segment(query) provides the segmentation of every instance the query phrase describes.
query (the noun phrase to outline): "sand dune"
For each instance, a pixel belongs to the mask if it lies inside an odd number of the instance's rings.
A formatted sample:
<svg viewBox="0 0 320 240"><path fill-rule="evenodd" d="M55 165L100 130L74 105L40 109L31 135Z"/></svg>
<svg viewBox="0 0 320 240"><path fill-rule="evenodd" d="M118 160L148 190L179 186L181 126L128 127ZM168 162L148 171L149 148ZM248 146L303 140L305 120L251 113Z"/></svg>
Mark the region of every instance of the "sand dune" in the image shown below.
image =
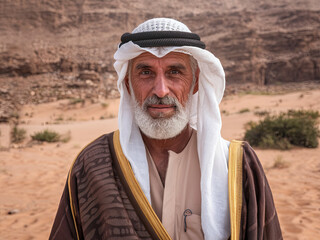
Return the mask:
<svg viewBox="0 0 320 240"><path fill-rule="evenodd" d="M116 117L119 100L107 100L101 103L88 103L73 105L66 101L30 106L25 106L21 113L23 123L19 126L26 129L29 135L42 129L52 129L64 134L70 134L71 140L66 143L39 144L33 145L28 144L30 138L26 140L22 149L18 146L5 150L8 146L9 126L1 125L0 145L4 150L0 152L0 187L1 191L0 200L0 240L15 239L47 239L50 231L70 164L82 148L88 143L104 133L109 132L117 128L117 121ZM320 148L312 149L295 148L289 151L265 150L257 149L257 153L264 167L273 192L285 239L317 239L320 235L320 160L319 162ZM221 104L223 122L222 135L227 139L241 139L244 133L244 125L247 121L260 119L253 112L258 111L264 111L277 112L289 109L312 109L320 111L320 90L313 90L277 95L255 95L229 96L225 98ZM284 168L273 168L274 162L280 159L284 164ZM243 113L239 113L245 108L249 109Z"/></svg>

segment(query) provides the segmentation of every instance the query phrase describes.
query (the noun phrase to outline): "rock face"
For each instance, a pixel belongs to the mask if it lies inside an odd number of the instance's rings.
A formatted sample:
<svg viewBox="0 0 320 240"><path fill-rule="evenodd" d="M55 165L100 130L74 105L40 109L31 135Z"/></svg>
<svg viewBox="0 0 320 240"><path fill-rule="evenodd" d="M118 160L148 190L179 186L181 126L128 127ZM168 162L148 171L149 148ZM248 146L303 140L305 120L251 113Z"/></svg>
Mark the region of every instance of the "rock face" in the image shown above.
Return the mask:
<svg viewBox="0 0 320 240"><path fill-rule="evenodd" d="M37 86L41 86L46 82L46 86L56 90L56 94L49 93L59 99L68 88L83 89L74 93L80 95L94 87L108 87L108 92L101 90L105 94L116 88L113 65L113 56L122 33L131 31L136 26L147 19L154 17L171 17L183 22L194 32L198 33L211 51L220 59L225 70L227 83L253 83L261 85L306 81L320 81L320 6L317 0L281 0L272 2L244 0L200 0L196 3L192 0L181 1L173 0L154 1L150 0L141 0L135 1L121 0L53 0L49 1L23 0L18 1L2 0L0 4L0 88L0 99L2 107L12 89L16 90L15 86L27 86L16 93L25 96L30 96L30 90L36 93L31 97L17 97L23 102L33 101L39 92ZM41 90L40 94L49 95Z"/></svg>

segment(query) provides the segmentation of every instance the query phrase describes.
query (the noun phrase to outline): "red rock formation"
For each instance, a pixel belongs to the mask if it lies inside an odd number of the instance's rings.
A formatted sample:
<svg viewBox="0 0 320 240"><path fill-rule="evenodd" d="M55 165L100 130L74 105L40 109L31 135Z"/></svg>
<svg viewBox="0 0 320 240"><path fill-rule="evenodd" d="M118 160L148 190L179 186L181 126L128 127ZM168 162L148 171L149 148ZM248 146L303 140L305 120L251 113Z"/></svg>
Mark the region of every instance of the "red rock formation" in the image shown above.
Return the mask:
<svg viewBox="0 0 320 240"><path fill-rule="evenodd" d="M264 1L239 0L191 1L165 0L161 1L145 0L136 1L122 0L103 1L97 0L53 0L49 1L23 0L18 1L2 0L0 4L0 84L3 88L0 92L0 101L4 102L5 96L1 93L14 88L14 84L8 85L8 78L12 82L22 81L19 77L23 77L26 86L24 94L28 96L32 83L44 78L48 80L49 86L53 84L60 84L62 90L66 86L73 86L83 71L97 72L97 78L104 82L100 86L107 86L116 89L115 81L109 82L104 76L114 72L112 65L114 53L122 33L130 31L138 24L151 17L173 17L187 24L192 30L200 35L207 46L222 62L226 72L227 83L255 83L261 85L283 82L320 81L320 7L318 0L281 0L268 3ZM21 97L23 102L30 101L30 98ZM55 79L54 83L47 79Z"/></svg>

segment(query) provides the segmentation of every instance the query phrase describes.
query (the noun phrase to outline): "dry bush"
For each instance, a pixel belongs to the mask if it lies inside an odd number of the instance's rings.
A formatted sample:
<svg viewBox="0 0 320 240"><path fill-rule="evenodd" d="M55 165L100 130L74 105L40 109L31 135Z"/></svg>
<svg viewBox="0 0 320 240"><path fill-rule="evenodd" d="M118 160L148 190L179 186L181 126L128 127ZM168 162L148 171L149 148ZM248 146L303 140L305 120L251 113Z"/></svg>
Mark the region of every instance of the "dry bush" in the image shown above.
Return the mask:
<svg viewBox="0 0 320 240"><path fill-rule="evenodd" d="M16 126L15 125L11 132L11 139L12 143L19 143L23 142L23 141L26 137L26 130L22 128L19 128Z"/></svg>
<svg viewBox="0 0 320 240"><path fill-rule="evenodd" d="M282 157L283 156L277 156L272 167L273 168L281 169L289 167L289 166L288 162L284 161Z"/></svg>

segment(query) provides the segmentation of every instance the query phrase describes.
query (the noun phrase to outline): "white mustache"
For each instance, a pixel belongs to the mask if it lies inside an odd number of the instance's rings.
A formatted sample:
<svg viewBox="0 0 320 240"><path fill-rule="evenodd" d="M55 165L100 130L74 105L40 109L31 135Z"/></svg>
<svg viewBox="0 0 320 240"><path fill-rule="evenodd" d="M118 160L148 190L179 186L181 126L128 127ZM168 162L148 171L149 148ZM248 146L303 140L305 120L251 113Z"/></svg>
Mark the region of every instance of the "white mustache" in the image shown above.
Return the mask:
<svg viewBox="0 0 320 240"><path fill-rule="evenodd" d="M162 105L160 104L167 105L172 105L176 107L181 105L177 99L173 97L169 96L166 96L162 98L157 97L159 96L154 95L150 97L149 97L144 101L143 105L143 109L145 109L146 110L148 106L153 104Z"/></svg>

